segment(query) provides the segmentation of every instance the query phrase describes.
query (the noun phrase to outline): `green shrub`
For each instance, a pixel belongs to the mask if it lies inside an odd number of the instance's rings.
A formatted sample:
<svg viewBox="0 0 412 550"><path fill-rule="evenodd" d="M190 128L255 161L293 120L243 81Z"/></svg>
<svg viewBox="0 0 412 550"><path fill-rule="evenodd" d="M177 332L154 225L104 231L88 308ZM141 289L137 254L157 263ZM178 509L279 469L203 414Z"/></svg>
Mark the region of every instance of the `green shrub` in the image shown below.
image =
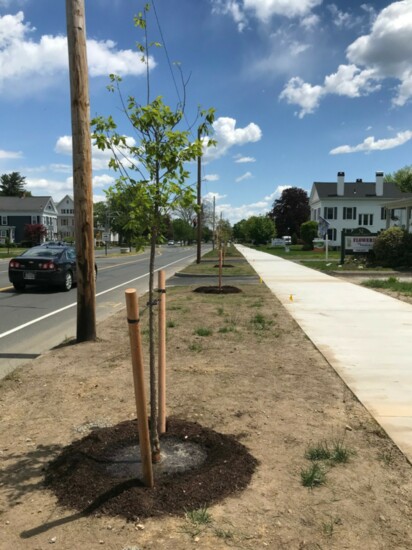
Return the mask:
<svg viewBox="0 0 412 550"><path fill-rule="evenodd" d="M300 231L301 239L303 242L303 250L313 250L313 239L317 238L318 232L318 223L315 221L308 221L301 224Z"/></svg>
<svg viewBox="0 0 412 550"><path fill-rule="evenodd" d="M376 263L384 267L397 267L411 265L410 263L412 254L412 235L407 233L406 231L398 227L393 227L381 232L377 237L374 244L373 251Z"/></svg>

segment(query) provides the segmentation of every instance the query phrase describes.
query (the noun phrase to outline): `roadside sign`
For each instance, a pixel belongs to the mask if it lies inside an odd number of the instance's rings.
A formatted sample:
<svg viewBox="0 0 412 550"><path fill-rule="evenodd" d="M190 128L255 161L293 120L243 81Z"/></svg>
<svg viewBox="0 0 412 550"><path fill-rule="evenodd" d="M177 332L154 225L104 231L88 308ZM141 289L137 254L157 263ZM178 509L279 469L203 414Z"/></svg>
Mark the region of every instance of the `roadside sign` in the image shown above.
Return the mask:
<svg viewBox="0 0 412 550"><path fill-rule="evenodd" d="M102 238L103 241L110 241L110 233L103 233Z"/></svg>

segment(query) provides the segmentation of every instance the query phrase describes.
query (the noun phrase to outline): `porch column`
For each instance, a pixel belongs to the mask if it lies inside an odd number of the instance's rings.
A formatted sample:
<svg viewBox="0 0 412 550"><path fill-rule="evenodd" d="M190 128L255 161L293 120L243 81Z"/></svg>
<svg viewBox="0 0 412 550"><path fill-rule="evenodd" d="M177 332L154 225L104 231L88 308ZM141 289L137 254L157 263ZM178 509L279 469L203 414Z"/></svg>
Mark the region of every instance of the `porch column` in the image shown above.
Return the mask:
<svg viewBox="0 0 412 550"><path fill-rule="evenodd" d="M387 230L390 226L390 222L392 210L391 211L390 207L386 207L386 228Z"/></svg>
<svg viewBox="0 0 412 550"><path fill-rule="evenodd" d="M412 207L411 206L407 206L409 207L406 207L406 230L409 234L411 232L410 230L411 212Z"/></svg>

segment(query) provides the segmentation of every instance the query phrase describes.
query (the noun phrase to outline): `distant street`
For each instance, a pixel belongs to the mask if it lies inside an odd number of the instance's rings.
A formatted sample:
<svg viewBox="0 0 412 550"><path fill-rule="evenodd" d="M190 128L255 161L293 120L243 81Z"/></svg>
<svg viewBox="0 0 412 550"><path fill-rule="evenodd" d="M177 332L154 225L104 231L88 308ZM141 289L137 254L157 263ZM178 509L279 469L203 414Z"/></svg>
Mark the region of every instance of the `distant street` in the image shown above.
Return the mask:
<svg viewBox="0 0 412 550"><path fill-rule="evenodd" d="M8 261L0 261L0 379L15 368L67 339L75 338L76 328L76 307L77 291L75 287L69 292L30 287L23 292L15 292L8 280ZM142 254L115 254L112 249L107 256L100 250L96 255L98 274L96 298L97 320L101 321L125 306L124 293L126 288L136 288L140 295L148 290L148 267L149 255L147 251ZM194 260L196 256L196 247L165 246L159 247L156 259L156 269L164 269L168 278Z"/></svg>

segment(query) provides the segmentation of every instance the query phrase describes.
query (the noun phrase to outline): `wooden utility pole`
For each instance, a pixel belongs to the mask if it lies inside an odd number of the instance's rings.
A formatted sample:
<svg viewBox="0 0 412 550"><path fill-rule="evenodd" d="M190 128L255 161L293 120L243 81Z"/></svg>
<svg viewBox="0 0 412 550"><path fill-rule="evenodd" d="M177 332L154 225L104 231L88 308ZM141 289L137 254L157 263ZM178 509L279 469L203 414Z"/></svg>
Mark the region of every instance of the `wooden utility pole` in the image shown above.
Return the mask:
<svg viewBox="0 0 412 550"><path fill-rule="evenodd" d="M91 153L90 112L86 42L84 0L66 0L67 33L68 41L71 105L72 133L73 179L74 210L75 216L75 233L77 264L77 341L87 341L96 339L95 282L93 227L92 170Z"/></svg>
<svg viewBox="0 0 412 550"><path fill-rule="evenodd" d="M201 220L202 222L202 212L201 207L202 209L201 196L201 155L199 155L197 159L197 205L198 209L197 218L197 257L196 262L198 265L201 261L201 245L202 225ZM201 136L201 130L199 127L198 132L198 139L200 142Z"/></svg>

